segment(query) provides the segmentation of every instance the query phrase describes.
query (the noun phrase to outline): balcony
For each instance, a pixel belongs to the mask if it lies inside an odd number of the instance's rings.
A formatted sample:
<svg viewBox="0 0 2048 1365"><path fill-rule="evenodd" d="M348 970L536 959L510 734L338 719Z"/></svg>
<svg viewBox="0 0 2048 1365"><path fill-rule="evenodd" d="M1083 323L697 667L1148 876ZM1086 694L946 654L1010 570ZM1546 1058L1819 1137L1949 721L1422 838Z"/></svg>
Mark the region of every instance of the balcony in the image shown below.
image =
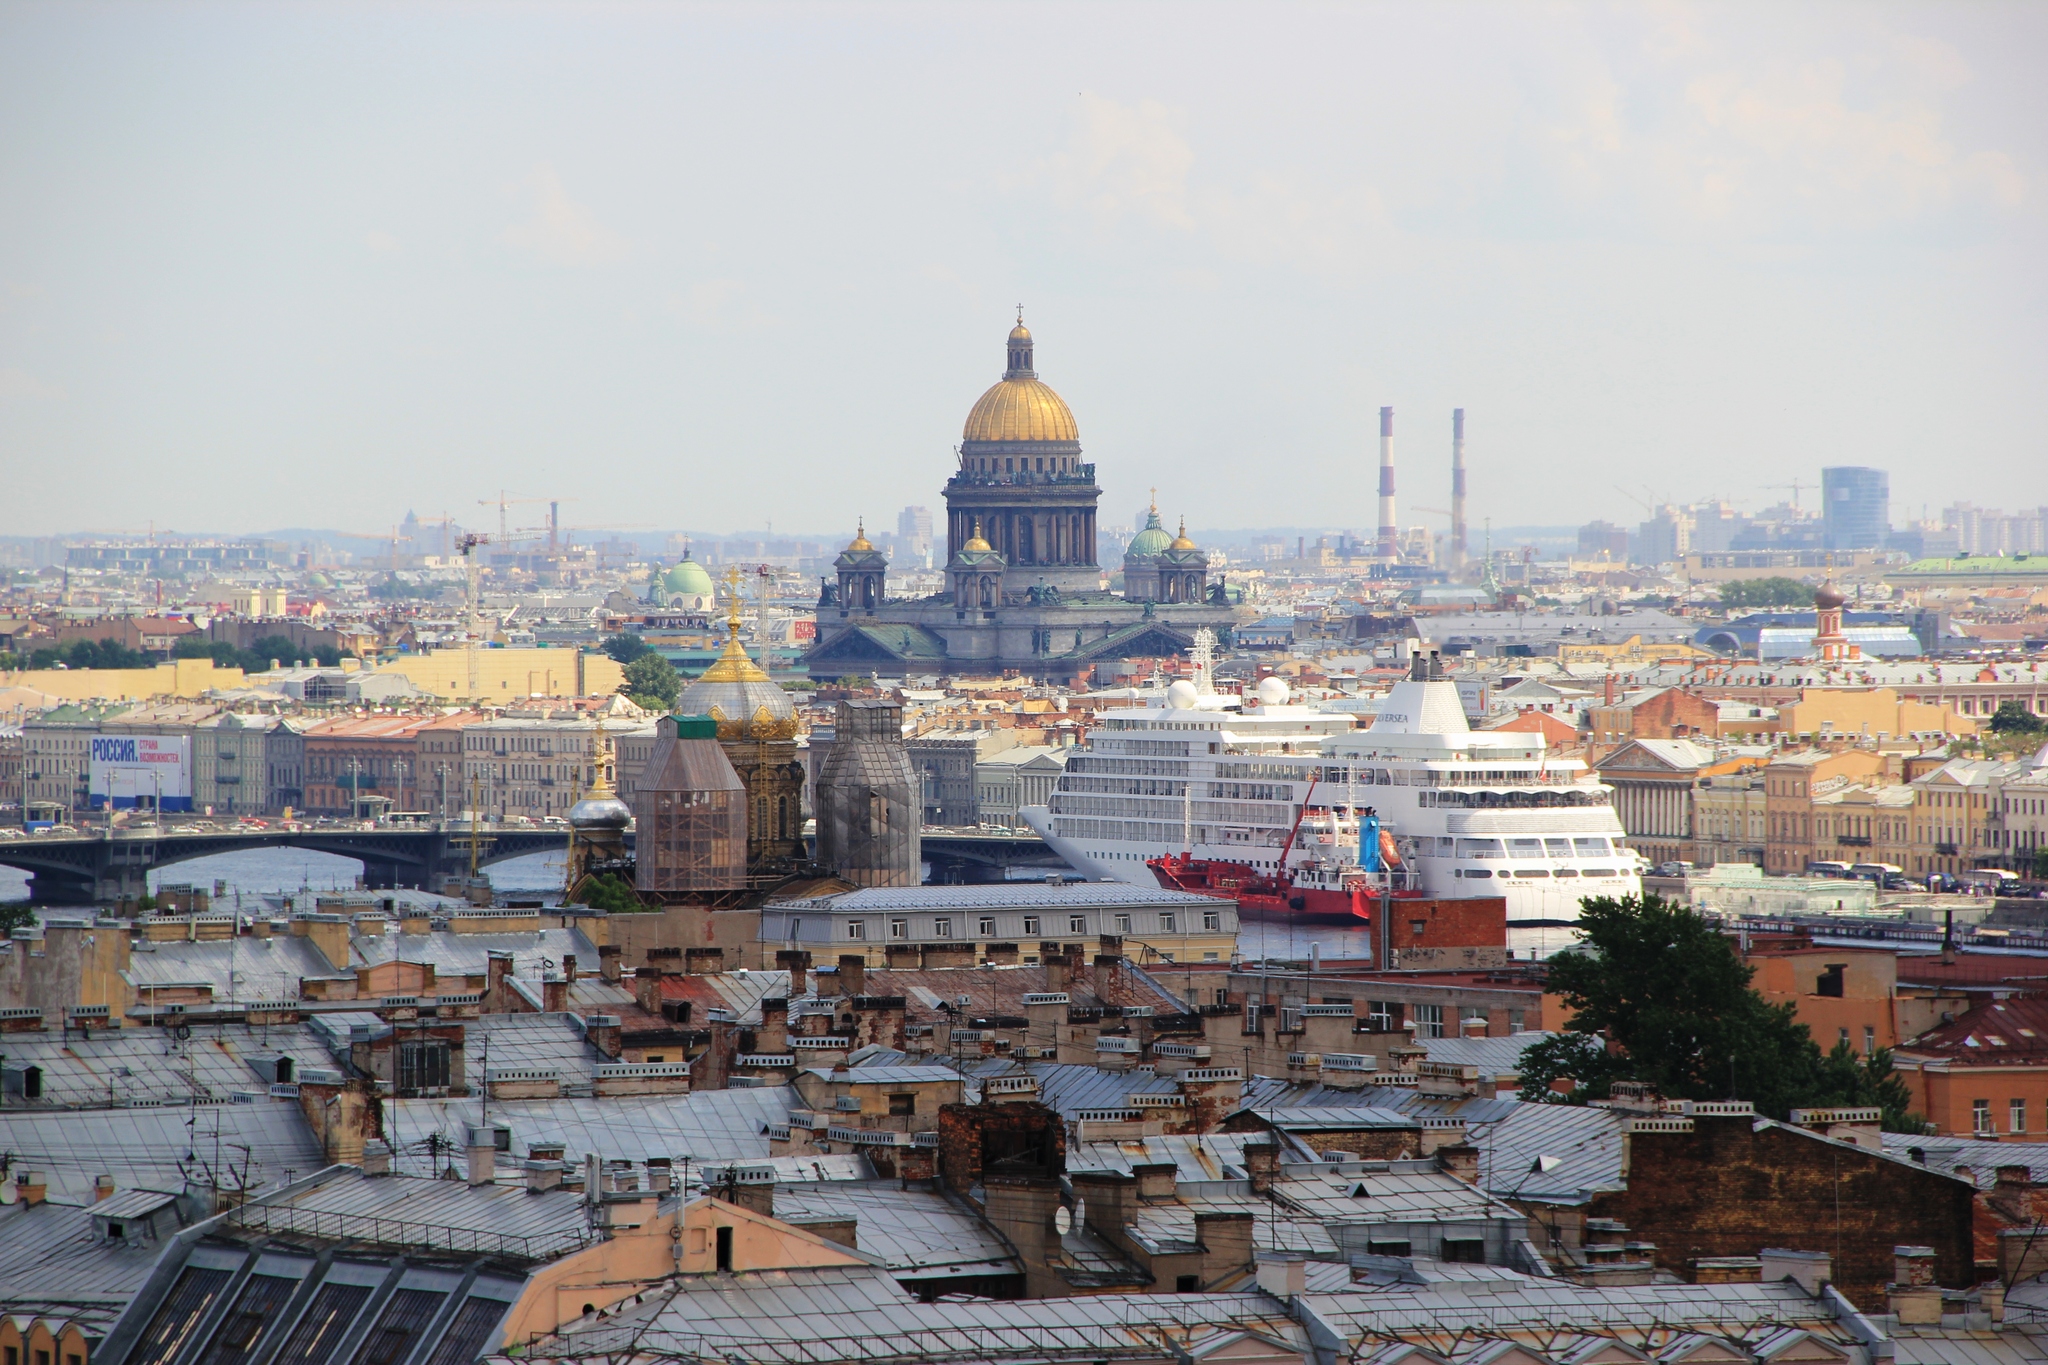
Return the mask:
<svg viewBox="0 0 2048 1365"><path fill-rule="evenodd" d="M1837 836L1835 841L1838 845L1847 847L1866 848L1871 846L1870 836L1852 835Z"/></svg>

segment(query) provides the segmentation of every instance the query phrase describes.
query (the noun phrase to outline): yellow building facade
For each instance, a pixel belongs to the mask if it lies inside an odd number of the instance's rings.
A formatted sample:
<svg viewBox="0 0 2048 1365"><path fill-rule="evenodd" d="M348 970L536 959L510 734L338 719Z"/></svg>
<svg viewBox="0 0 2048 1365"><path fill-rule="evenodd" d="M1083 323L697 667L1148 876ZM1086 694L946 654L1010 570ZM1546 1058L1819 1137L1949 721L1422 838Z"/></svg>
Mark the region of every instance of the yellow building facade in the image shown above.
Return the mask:
<svg viewBox="0 0 2048 1365"><path fill-rule="evenodd" d="M624 683L624 668L607 655L566 648L480 648L475 651L477 666L475 697L470 695L469 650L453 649L394 657L374 671L401 676L425 693L444 698L504 706L533 697L560 698L614 694Z"/></svg>
<svg viewBox="0 0 2048 1365"><path fill-rule="evenodd" d="M1799 701L1779 707L1783 731L1789 736L1821 738L1828 735L1857 736L1883 741L1921 735L1963 736L1978 733L1978 723L1947 705L1901 699L1894 688L1882 687L1870 689L1802 688Z"/></svg>
<svg viewBox="0 0 2048 1365"><path fill-rule="evenodd" d="M106 701L140 701L158 698L197 699L210 691L240 688L246 684L242 669L217 667L210 658L178 659L143 669L42 669L0 674L0 689L25 688L68 702Z"/></svg>

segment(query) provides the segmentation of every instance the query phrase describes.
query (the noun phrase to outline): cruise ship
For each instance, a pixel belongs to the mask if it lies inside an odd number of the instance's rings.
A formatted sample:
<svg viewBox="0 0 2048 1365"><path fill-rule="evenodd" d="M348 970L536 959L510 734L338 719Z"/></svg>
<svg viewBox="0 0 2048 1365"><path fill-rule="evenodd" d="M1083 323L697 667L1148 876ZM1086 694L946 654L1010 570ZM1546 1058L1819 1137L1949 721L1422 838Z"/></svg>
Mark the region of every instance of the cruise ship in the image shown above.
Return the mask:
<svg viewBox="0 0 2048 1365"><path fill-rule="evenodd" d="M1416 656L1409 678L1393 686L1369 728L1355 729L1352 716L1290 703L1286 682L1269 677L1252 698L1218 694L1183 679L1168 689L1160 704L1106 711L1084 750L1073 755L1047 806L1026 807L1020 816L1077 869L1099 878L1155 885L1149 860L1168 855L1240 863L1278 876L1292 835L1306 822L1355 846L1358 814L1375 812L1426 896L1445 898L1504 896L1511 932L1574 922L1583 896L1640 894L1640 859L1628 848L1607 787L1580 760L1549 757L1541 734L1470 729L1456 688L1434 656Z"/></svg>

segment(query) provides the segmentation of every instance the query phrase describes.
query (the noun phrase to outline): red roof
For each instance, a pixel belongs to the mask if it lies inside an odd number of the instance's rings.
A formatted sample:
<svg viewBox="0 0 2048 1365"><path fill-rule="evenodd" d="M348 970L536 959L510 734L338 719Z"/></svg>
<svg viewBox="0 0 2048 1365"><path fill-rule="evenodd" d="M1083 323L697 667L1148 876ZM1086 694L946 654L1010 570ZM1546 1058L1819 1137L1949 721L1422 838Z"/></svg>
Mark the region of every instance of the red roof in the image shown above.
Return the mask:
<svg viewBox="0 0 2048 1365"><path fill-rule="evenodd" d="M2048 1058L2048 999L2012 998L1973 1008L1949 1023L1940 1025L1905 1044L1900 1051L1975 1065L2023 1064L2038 1065Z"/></svg>

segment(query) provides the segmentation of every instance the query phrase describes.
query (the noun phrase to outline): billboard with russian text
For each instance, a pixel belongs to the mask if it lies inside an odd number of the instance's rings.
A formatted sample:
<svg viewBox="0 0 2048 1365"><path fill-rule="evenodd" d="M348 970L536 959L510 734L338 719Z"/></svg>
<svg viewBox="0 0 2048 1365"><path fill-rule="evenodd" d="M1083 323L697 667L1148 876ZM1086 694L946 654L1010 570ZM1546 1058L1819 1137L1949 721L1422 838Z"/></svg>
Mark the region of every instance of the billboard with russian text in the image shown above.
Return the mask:
<svg viewBox="0 0 2048 1365"><path fill-rule="evenodd" d="M89 738L89 802L94 809L158 808L167 811L188 811L193 808L191 783L190 740L188 736L101 734Z"/></svg>

